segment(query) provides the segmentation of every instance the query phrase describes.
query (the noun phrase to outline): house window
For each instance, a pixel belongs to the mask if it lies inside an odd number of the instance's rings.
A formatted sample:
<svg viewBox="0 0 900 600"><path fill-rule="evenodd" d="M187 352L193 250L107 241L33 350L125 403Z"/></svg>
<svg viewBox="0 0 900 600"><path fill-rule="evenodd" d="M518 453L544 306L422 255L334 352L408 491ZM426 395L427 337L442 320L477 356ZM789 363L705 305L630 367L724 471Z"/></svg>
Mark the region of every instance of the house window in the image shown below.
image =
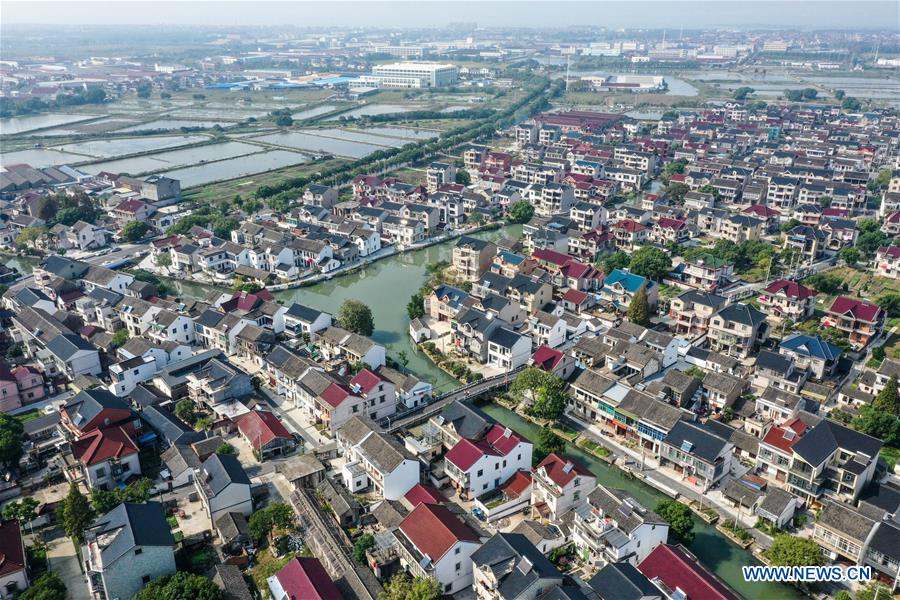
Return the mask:
<svg viewBox="0 0 900 600"><path fill-rule="evenodd" d="M461 569L461 563L455 563L455 571L459 572Z"/></svg>
<svg viewBox="0 0 900 600"><path fill-rule="evenodd" d="M456 547L454 551L455 556L456 555L460 554L461 549L458 547Z"/></svg>
<svg viewBox="0 0 900 600"><path fill-rule="evenodd" d="M483 469L481 469L477 471L476 476L479 477L483 476Z"/></svg>
<svg viewBox="0 0 900 600"><path fill-rule="evenodd" d="M139 555L142 554L142 548L136 548L134 552L135 555Z"/></svg>

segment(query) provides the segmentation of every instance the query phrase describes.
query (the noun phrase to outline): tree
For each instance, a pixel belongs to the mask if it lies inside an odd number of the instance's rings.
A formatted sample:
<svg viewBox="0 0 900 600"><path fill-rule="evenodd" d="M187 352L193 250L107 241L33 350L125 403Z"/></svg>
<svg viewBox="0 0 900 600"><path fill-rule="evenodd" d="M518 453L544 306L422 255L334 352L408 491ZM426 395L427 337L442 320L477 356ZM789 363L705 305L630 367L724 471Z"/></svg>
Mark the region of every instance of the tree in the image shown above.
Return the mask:
<svg viewBox="0 0 900 600"><path fill-rule="evenodd" d="M460 169L456 171L455 179L455 183L467 186L471 184L471 177L469 173L465 169Z"/></svg>
<svg viewBox="0 0 900 600"><path fill-rule="evenodd" d="M738 88L734 91L733 98L740 101L746 99L748 95L753 93L756 91L752 88L747 86L743 86Z"/></svg>
<svg viewBox="0 0 900 600"><path fill-rule="evenodd" d="M280 115L275 118L275 124L280 127L289 127L293 125L293 118L289 115Z"/></svg>
<svg viewBox="0 0 900 600"><path fill-rule="evenodd" d="M842 99L845 97L846 93L844 90L840 89L836 90L835 89L834 96L838 101L844 100Z"/></svg>
<svg viewBox="0 0 900 600"><path fill-rule="evenodd" d="M886 413L877 409L872 405L867 405L860 408L857 416L852 422L853 428L861 432L881 440L888 446L896 448L900 448L900 421L896 413L892 414Z"/></svg>
<svg viewBox="0 0 900 600"><path fill-rule="evenodd" d="M824 564L824 558L821 549L816 542L810 539L798 537L787 534L778 534L765 554L774 566L818 566Z"/></svg>
<svg viewBox="0 0 900 600"><path fill-rule="evenodd" d="M679 182L669 182L665 189L665 195L670 198L676 203L679 204L683 203L685 195L690 191L690 187L683 183Z"/></svg>
<svg viewBox="0 0 900 600"><path fill-rule="evenodd" d="M803 90L785 90L782 95L788 100L792 102L799 102L803 100Z"/></svg>
<svg viewBox="0 0 900 600"><path fill-rule="evenodd" d="M19 595L17 596L18 600L65 600L67 596L66 586L57 574L53 572L47 572L37 579Z"/></svg>
<svg viewBox="0 0 900 600"><path fill-rule="evenodd" d="M424 296L420 290L412 295L407 305L407 312L410 320L418 319L425 315L424 304Z"/></svg>
<svg viewBox="0 0 900 600"><path fill-rule="evenodd" d="M878 393L873 402L873 406L876 410L896 417L900 415L900 393L898 393L898 379L896 374L890 375L890 377L883 390Z"/></svg>
<svg viewBox="0 0 900 600"><path fill-rule="evenodd" d="M688 506L674 500L663 500L656 505L655 512L669 524L670 530L682 543L689 544L695 539L693 514Z"/></svg>
<svg viewBox="0 0 900 600"><path fill-rule="evenodd" d="M185 571L179 571L175 575L161 577L147 584L143 589L133 596L132 600L225 600L227 596L225 591L216 585L211 579Z"/></svg>
<svg viewBox="0 0 900 600"><path fill-rule="evenodd" d="M842 109L853 112L859 111L861 108L861 104L856 98L847 96L843 100L841 105Z"/></svg>
<svg viewBox="0 0 900 600"><path fill-rule="evenodd" d="M22 444L24 440L24 431L23 424L17 419L6 413L0 413L0 464L7 466L13 466L17 464L22 454Z"/></svg>
<svg viewBox="0 0 900 600"><path fill-rule="evenodd" d="M125 344L128 340L130 336L129 331L124 328L119 330L114 333L111 339L111 343L114 347L118 348Z"/></svg>
<svg viewBox="0 0 900 600"><path fill-rule="evenodd" d="M801 224L800 221L794 218L791 218L781 224L779 228L782 233L786 233L790 231Z"/></svg>
<svg viewBox="0 0 900 600"><path fill-rule="evenodd" d="M49 230L43 227L23 227L20 231L15 240L16 246L29 246L36 247L36 242L44 238Z"/></svg>
<svg viewBox="0 0 900 600"><path fill-rule="evenodd" d="M361 564L366 564L366 551L375 545L375 537L371 534L364 534L357 539L353 547L353 555L356 561Z"/></svg>
<svg viewBox="0 0 900 600"><path fill-rule="evenodd" d="M548 455L553 453L560 454L564 452L565 448L565 441L554 433L548 426L540 430L533 448L533 461L535 465L540 463Z"/></svg>
<svg viewBox="0 0 900 600"><path fill-rule="evenodd" d="M189 424L193 424L197 418L196 408L192 400L185 398L178 401L175 406L175 415L184 422Z"/></svg>
<svg viewBox="0 0 900 600"><path fill-rule="evenodd" d="M816 98L818 93L814 88L804 88L801 92L803 99L807 100L811 100Z"/></svg>
<svg viewBox="0 0 900 600"><path fill-rule="evenodd" d="M565 405L565 382L555 375L536 367L528 367L517 376L510 388L510 394L521 401L526 399L531 402L530 413L540 418L551 420L555 420L561 416Z"/></svg>
<svg viewBox="0 0 900 600"><path fill-rule="evenodd" d="M63 528L67 535L79 546L83 541L83 535L85 530L90 524L93 518L93 512L87 498L81 492L75 483L70 483L69 491L67 495L63 500L60 507L61 513L61 520Z"/></svg>
<svg viewBox="0 0 900 600"><path fill-rule="evenodd" d="M629 255L623 252L615 252L601 256L597 263L598 266L604 274L608 275L617 269L621 269L629 266L631 259Z"/></svg>
<svg viewBox="0 0 900 600"><path fill-rule="evenodd" d="M258 541L265 539L275 528L288 528L293 526L295 515L292 508L288 505L284 503L274 503L253 513L248 520L248 524L251 535Z"/></svg>
<svg viewBox="0 0 900 600"><path fill-rule="evenodd" d="M651 324L649 303L646 291L646 286L642 286L634 295L628 307L627 314L629 321L642 326L647 327Z"/></svg>
<svg viewBox="0 0 900 600"><path fill-rule="evenodd" d="M879 306L887 313L888 317L893 318L900 316L900 293L894 292L886 292L879 296L876 302L878 306Z"/></svg>
<svg viewBox="0 0 900 600"><path fill-rule="evenodd" d="M719 189L710 184L706 184L698 188L698 192L713 195L716 200L718 200L720 196L720 192Z"/></svg>
<svg viewBox="0 0 900 600"><path fill-rule="evenodd" d="M889 589L878 581L876 581L871 583L864 589L856 593L855 600L890 600L893 596Z"/></svg>
<svg viewBox="0 0 900 600"><path fill-rule="evenodd" d="M365 336L371 336L374 330L374 321L371 310L367 305L357 300L349 299L343 302L339 310L337 320L339 325L346 330Z"/></svg>
<svg viewBox="0 0 900 600"><path fill-rule="evenodd" d="M123 239L129 242L136 242L143 238L150 230L150 226L146 223L141 221L130 221L121 229L121 235Z"/></svg>
<svg viewBox="0 0 900 600"><path fill-rule="evenodd" d="M232 455L232 456L237 454L237 452L233 445L226 442L218 446L215 451L216 454L225 455Z"/></svg>
<svg viewBox="0 0 900 600"><path fill-rule="evenodd" d="M664 251L656 247L645 246L633 253L629 265L629 269L634 273L653 280L660 280L671 271L671 257Z"/></svg>
<svg viewBox="0 0 900 600"><path fill-rule="evenodd" d="M93 488L91 491L91 497L90 501L95 514L103 514L107 513L123 502L142 503L149 500L153 484L148 478L143 477L123 488L119 488L112 490L106 490L99 488Z"/></svg>
<svg viewBox="0 0 900 600"><path fill-rule="evenodd" d="M535 209L528 201L522 200L518 200L507 206L508 220L513 223L524 223L528 221L533 217Z"/></svg>
<svg viewBox="0 0 900 600"><path fill-rule="evenodd" d="M146 81L142 81L136 85L137 97L144 99L149 98L152 92L152 86L150 82Z"/></svg>
<svg viewBox="0 0 900 600"><path fill-rule="evenodd" d="M436 579L429 577L419 577L411 578L407 573L399 573L394 575L385 587L383 592L379 594L378 600L439 600L443 594L442 586Z"/></svg>
<svg viewBox="0 0 900 600"><path fill-rule="evenodd" d="M172 263L171 254L167 253L162 253L158 255L155 260L157 266L164 267L169 267Z"/></svg>
<svg viewBox="0 0 900 600"><path fill-rule="evenodd" d="M841 278L835 275L826 273L818 273L807 278L803 283L821 293L832 295L837 294L840 290L842 282Z"/></svg>
<svg viewBox="0 0 900 600"><path fill-rule="evenodd" d="M17 520L21 524L29 522L36 518L36 510L39 503L32 497L26 497L19 501L7 504L3 509L2 514L4 519L10 519Z"/></svg>
<svg viewBox="0 0 900 600"><path fill-rule="evenodd" d="M842 249L839 253L840 258L845 261L846 265L852 266L858 263L861 258L861 254L857 248L849 246Z"/></svg>

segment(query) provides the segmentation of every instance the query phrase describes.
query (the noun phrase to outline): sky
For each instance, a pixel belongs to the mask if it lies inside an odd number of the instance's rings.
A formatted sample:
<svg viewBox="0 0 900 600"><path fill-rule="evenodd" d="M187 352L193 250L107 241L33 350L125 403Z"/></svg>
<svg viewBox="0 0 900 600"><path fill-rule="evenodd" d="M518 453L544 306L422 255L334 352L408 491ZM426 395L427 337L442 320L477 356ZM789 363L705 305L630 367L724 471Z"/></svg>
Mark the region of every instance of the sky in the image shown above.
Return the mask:
<svg viewBox="0 0 900 600"><path fill-rule="evenodd" d="M365 26L380 27L441 27L450 22L474 22L481 26L563 27L575 25L605 26L612 28L701 28L718 27L741 28L769 27L818 28L900 28L900 2L859 0L644 0L544 1L412 0L407 2L368 0L315 2L293 1L179 1L157 0L153 2L122 0L111 2L4 0L0 6L0 20L7 25L29 24L50 25L194 25L225 26L260 25L295 25L301 27Z"/></svg>

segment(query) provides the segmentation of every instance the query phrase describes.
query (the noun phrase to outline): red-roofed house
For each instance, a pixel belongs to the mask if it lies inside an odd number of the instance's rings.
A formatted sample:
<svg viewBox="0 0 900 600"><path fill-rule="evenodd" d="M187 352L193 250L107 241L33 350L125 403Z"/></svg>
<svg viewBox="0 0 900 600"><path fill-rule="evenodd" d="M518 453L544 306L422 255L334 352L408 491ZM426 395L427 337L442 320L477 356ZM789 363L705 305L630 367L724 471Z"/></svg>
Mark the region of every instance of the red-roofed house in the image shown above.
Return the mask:
<svg viewBox="0 0 900 600"><path fill-rule="evenodd" d="M25 590L30 585L27 573L26 556L21 529L18 521L14 520L0 521L0 587L0 598L11 598L16 594Z"/></svg>
<svg viewBox="0 0 900 600"><path fill-rule="evenodd" d="M596 478L588 469L576 461L551 453L533 471L533 485L531 503L533 517L538 516L553 522L580 503L595 486Z"/></svg>
<svg viewBox="0 0 900 600"><path fill-rule="evenodd" d="M146 221L156 209L152 206L140 200L134 199L126 199L119 203L116 207L112 209L111 214L118 224L122 227L129 222L134 221Z"/></svg>
<svg viewBox="0 0 900 600"><path fill-rule="evenodd" d="M773 282L765 289L758 299L764 310L768 315L780 318L786 318L796 322L805 320L813 314L817 292L791 280L780 279Z"/></svg>
<svg viewBox="0 0 900 600"><path fill-rule="evenodd" d="M470 587L472 583L472 565L471 556L481 545L482 540L474 530L458 518L443 505L429 504L420 504L400 523L395 535L399 542L400 564L414 576L435 578L442 587L444 594L449 595Z"/></svg>
<svg viewBox="0 0 900 600"><path fill-rule="evenodd" d="M848 334L850 343L857 349L865 347L872 338L877 336L882 329L885 313L880 307L872 303L857 299L839 295L835 300L822 319L822 325L828 327L834 327Z"/></svg>
<svg viewBox="0 0 900 600"><path fill-rule="evenodd" d="M296 439L272 412L254 410L237 417L238 430L247 443L251 446L259 460L265 460L270 457L283 455L293 450L296 445Z"/></svg>
<svg viewBox="0 0 900 600"><path fill-rule="evenodd" d="M499 424L495 424L479 442L463 438L445 454L445 470L455 488L461 496L468 498L479 496L499 486L517 471L531 468L532 445L528 440L521 438L511 430Z"/></svg>
<svg viewBox="0 0 900 600"><path fill-rule="evenodd" d="M531 360L532 365L557 376L564 380L568 379L575 370L575 360L566 353L552 348L546 345L542 345L534 353Z"/></svg>
<svg viewBox="0 0 900 600"><path fill-rule="evenodd" d="M333 434L354 415L365 415L365 406L366 402L360 395L356 394L346 385L336 382L332 382L316 397L312 408L315 420L325 425Z"/></svg>
<svg viewBox="0 0 900 600"><path fill-rule="evenodd" d="M395 414L397 397L395 384L378 373L368 369L363 369L350 380L350 387L353 392L365 400L365 413L372 419L376 421Z"/></svg>
<svg viewBox="0 0 900 600"><path fill-rule="evenodd" d="M895 279L900 278L900 246L881 246L876 253L876 258L875 271L877 275Z"/></svg>
<svg viewBox="0 0 900 600"><path fill-rule="evenodd" d="M113 489L117 484L141 473L138 448L124 429L120 426L94 429L71 443L71 450L74 464L68 465L65 471L66 476L72 481L84 480L90 488Z"/></svg>
<svg viewBox="0 0 900 600"><path fill-rule="evenodd" d="M793 446L807 430L806 424L797 417L787 421L783 425L772 427L760 442L757 457L758 473L781 484L786 484L788 476L789 467L793 459Z"/></svg>
<svg viewBox="0 0 900 600"><path fill-rule="evenodd" d="M650 237L661 244L676 243L682 243L686 241L690 238L690 232L684 220L661 217L653 225L650 233Z"/></svg>
<svg viewBox="0 0 900 600"><path fill-rule="evenodd" d="M681 591L681 597L700 600L740 600L740 596L715 575L703 567L698 559L687 551L682 545L659 544L638 566L638 570L657 585L668 591L667 596L674 596L677 591Z"/></svg>
<svg viewBox="0 0 900 600"><path fill-rule="evenodd" d="M592 295L577 289L570 288L563 294L562 299L563 309L579 314L591 308L595 302L595 297Z"/></svg>
<svg viewBox="0 0 900 600"><path fill-rule="evenodd" d="M625 219L616 223L610 228L617 248L621 250L634 250L636 246L646 243L649 237L650 230L642 224L631 219Z"/></svg>
<svg viewBox="0 0 900 600"><path fill-rule="evenodd" d="M295 557L274 575L267 579L269 590L274 600L342 600L342 595L335 584L328 575L324 567L318 559L313 557Z"/></svg>
<svg viewBox="0 0 900 600"><path fill-rule="evenodd" d="M404 496L404 503L410 509L414 509L420 504L446 504L447 498L434 486L417 483Z"/></svg>

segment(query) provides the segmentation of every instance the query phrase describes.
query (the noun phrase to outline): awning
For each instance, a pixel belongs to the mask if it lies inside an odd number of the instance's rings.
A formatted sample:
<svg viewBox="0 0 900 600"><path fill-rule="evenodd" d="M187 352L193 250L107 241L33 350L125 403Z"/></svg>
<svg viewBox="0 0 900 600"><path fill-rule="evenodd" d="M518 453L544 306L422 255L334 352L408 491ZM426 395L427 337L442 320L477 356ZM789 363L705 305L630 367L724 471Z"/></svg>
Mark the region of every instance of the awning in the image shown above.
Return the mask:
<svg viewBox="0 0 900 600"><path fill-rule="evenodd" d="M142 445L148 445L155 441L158 437L155 432L151 432L138 437L138 443Z"/></svg>

